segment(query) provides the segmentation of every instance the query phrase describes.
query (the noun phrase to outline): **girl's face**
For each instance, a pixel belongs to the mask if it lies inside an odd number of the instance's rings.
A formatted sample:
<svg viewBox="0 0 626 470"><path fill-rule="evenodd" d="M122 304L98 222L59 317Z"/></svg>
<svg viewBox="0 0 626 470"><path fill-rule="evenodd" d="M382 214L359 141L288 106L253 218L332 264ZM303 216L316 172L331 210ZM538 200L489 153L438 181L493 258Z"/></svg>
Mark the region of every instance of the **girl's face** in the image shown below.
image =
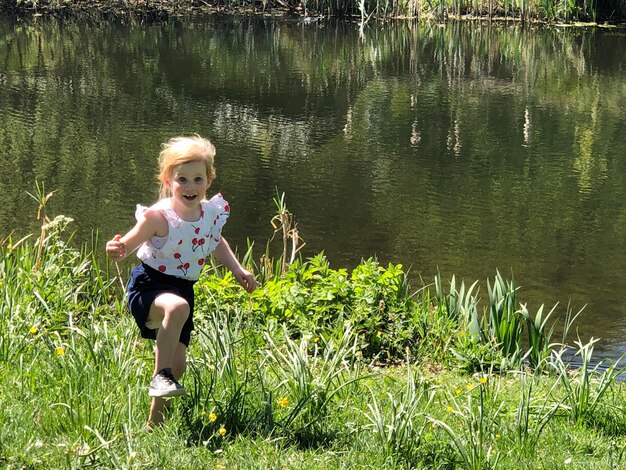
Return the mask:
<svg viewBox="0 0 626 470"><path fill-rule="evenodd" d="M198 160L174 166L171 172L170 179L166 183L171 192L173 200L176 206L182 209L194 209L199 206L209 186L207 171L205 162L201 160Z"/></svg>

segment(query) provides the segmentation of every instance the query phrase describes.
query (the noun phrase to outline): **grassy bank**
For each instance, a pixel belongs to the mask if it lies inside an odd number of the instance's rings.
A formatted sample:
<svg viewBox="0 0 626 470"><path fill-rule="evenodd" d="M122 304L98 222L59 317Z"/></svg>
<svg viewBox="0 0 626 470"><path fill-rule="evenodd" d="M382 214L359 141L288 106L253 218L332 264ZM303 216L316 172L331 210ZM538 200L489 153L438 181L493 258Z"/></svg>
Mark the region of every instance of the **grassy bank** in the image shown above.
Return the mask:
<svg viewBox="0 0 626 470"><path fill-rule="evenodd" d="M190 393L173 401L168 423L150 434L143 431L149 401L146 393L152 367L151 345L139 339L133 321L125 310L122 291L126 275L101 262L89 247L76 248L67 234L68 219L59 217L43 225L41 234L19 240L7 237L0 246L0 371L4 379L0 399L0 465L7 468L155 468L593 468L622 468L626 463L626 388L614 379L619 372L614 366L593 370L593 342L573 344L570 350L554 333L552 311L529 312L518 302L516 285L497 274L487 284L485 313L478 305L478 284L469 286L439 279L415 292L409 285L403 267L365 260L352 271L331 268L322 254L308 260L288 259L297 249L297 235L285 206L277 202L278 256L254 262L250 249L243 260L258 276L262 287L250 296L242 292L230 274L214 265L197 285L197 327L190 351L190 366L183 382ZM584 368L570 368L571 354Z"/></svg>
<svg viewBox="0 0 626 470"><path fill-rule="evenodd" d="M525 21L570 22L584 21L589 22L603 21L622 22L626 19L626 0L607 0L599 2L592 0L404 0L381 1L377 0L353 0L338 2L327 0L265 0L250 2L246 1L164 0L0 0L0 10L27 13L45 13L68 14L84 13L111 16L135 16L160 20L173 15L186 15L192 13L234 12L311 17L333 17L352 18L363 21L373 18L383 19L396 18L426 18L439 20L483 18Z"/></svg>

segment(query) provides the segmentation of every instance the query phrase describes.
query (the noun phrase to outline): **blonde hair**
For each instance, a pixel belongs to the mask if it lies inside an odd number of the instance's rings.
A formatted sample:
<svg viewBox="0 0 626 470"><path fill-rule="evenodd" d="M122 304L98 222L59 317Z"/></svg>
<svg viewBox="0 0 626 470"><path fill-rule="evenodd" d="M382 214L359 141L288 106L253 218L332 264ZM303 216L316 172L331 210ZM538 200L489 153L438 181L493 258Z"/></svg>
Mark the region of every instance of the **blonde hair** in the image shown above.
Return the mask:
<svg viewBox="0 0 626 470"><path fill-rule="evenodd" d="M170 196L171 192L169 188L173 168L181 164L197 161L204 161L206 166L207 179L209 186L215 178L216 174L214 166L214 160L216 151L214 145L207 139L196 134L188 137L184 136L176 137L163 144L159 157L159 164L160 168L158 178L160 183L159 194L162 199Z"/></svg>

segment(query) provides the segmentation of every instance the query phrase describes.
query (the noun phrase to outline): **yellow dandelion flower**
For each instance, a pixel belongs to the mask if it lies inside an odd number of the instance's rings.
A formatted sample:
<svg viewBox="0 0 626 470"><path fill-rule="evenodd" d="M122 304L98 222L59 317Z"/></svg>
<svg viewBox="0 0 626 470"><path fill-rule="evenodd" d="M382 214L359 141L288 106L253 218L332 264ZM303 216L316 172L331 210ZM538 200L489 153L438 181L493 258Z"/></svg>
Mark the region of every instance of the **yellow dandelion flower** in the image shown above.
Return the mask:
<svg viewBox="0 0 626 470"><path fill-rule="evenodd" d="M208 416L210 422L214 422L216 421L218 417L217 416L214 412L210 412Z"/></svg>
<svg viewBox="0 0 626 470"><path fill-rule="evenodd" d="M471 391L473 389L473 385L471 384L467 384L466 388L467 388L468 391Z"/></svg>
<svg viewBox="0 0 626 470"><path fill-rule="evenodd" d="M36 326L32 326L29 331L32 335L34 335L38 333L39 331L37 327Z"/></svg>
<svg viewBox="0 0 626 470"><path fill-rule="evenodd" d="M227 434L227 431L224 425L221 425L217 432L219 435L223 437L224 436Z"/></svg>
<svg viewBox="0 0 626 470"><path fill-rule="evenodd" d="M284 408L285 408L289 405L289 401L288 398L284 397L281 397L277 400L279 407Z"/></svg>
<svg viewBox="0 0 626 470"><path fill-rule="evenodd" d="M59 356L63 356L65 353L65 349L62 347L57 347L55 350L56 355Z"/></svg>
<svg viewBox="0 0 626 470"><path fill-rule="evenodd" d="M446 409L447 412L450 413L454 410L453 409L452 406L448 406Z"/></svg>
<svg viewBox="0 0 626 470"><path fill-rule="evenodd" d="M498 439L502 438L501 437L501 435L499 434L495 434L495 438Z"/></svg>
<svg viewBox="0 0 626 470"><path fill-rule="evenodd" d="M491 454L494 455L495 455L496 452L495 449L491 449Z"/></svg>
<svg viewBox="0 0 626 470"><path fill-rule="evenodd" d="M480 379L480 383L483 384L487 383L487 381L488 381L486 377L481 377Z"/></svg>
<svg viewBox="0 0 626 470"><path fill-rule="evenodd" d="M457 396L461 394L462 392L463 391L459 388L457 388L456 391L455 390Z"/></svg>

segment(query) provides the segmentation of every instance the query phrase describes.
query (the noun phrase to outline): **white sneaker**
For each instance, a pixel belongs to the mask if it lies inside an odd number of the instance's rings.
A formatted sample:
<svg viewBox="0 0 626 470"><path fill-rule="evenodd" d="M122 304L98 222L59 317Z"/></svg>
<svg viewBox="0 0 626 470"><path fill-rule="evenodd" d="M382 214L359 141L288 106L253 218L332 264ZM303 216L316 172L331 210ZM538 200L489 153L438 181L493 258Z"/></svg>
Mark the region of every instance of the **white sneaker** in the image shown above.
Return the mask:
<svg viewBox="0 0 626 470"><path fill-rule="evenodd" d="M182 395L186 393L186 389L178 383L172 373L170 368L165 368L158 372L151 381L149 391L149 396L154 397L172 397Z"/></svg>

